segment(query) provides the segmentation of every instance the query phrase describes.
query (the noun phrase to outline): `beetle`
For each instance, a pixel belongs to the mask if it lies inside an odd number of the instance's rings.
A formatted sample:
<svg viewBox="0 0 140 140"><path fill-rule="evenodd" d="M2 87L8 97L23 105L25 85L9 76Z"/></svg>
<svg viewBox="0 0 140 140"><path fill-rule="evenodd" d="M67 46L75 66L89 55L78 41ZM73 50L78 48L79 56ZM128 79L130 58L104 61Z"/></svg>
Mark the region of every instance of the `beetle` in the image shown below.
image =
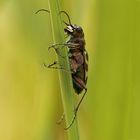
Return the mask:
<svg viewBox="0 0 140 140"><path fill-rule="evenodd" d="M88 54L85 48L85 44L84 33L83 28L75 24L72 24L69 15L64 11L60 11L59 14L63 13L64 14L67 16L69 23L63 21L66 26L64 29L65 34L66 33L69 38L70 39L66 42L61 44L55 44L49 47L49 49L52 48L54 48L57 54L59 55L56 46L61 45L66 46L68 49L69 62L70 66L71 74L72 78L73 86L74 89L76 94L81 94L84 89L84 92L74 111L74 116L71 122L65 129L66 130L70 128L74 122L75 119L77 115L78 110L87 92L87 88L86 87L88 76L87 77L88 67ZM47 66L49 68L62 69L64 68L53 67L57 64L56 60L54 63ZM45 11L49 12L50 11L43 9L38 10L41 11ZM60 119L63 120L63 117Z"/></svg>
<svg viewBox="0 0 140 140"><path fill-rule="evenodd" d="M88 54L85 48L85 45L84 32L82 28L82 27L79 26L74 24L71 24L71 21L69 15L64 11L60 11L60 13L65 13L67 16L69 20L69 23L63 22L66 24L66 28L64 28L65 33L70 37L68 41L66 43L68 47L69 51L68 50L70 66L71 70L71 74L73 83L73 87L76 93L79 94L84 90L85 90L81 99L76 107L74 112L74 116L73 119L69 125L66 129L70 128L74 121L76 117L77 113L78 110L80 105L86 94L87 90L86 86L88 77L87 75L88 69Z"/></svg>

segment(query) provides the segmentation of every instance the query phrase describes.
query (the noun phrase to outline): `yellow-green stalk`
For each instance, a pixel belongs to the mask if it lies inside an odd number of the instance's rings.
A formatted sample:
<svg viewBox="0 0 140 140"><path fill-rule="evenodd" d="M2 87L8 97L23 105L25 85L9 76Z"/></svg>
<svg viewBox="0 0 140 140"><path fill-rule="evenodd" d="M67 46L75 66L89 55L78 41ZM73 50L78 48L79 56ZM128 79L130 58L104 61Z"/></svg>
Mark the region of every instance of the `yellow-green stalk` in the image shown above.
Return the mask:
<svg viewBox="0 0 140 140"><path fill-rule="evenodd" d="M66 122L66 126L68 126L71 122L73 118L74 114L74 101L73 94L74 94L70 69L68 58L68 56L66 48L62 50L60 45L60 53L62 56L59 56L58 54L58 60L59 64L63 66L66 70L70 72L64 72L66 71L59 70L59 75L60 81L61 93L63 105L65 117ZM59 14L60 10L60 5L59 0L48 0L50 13L51 18L51 22L53 35L53 43L63 43L65 42L64 31L62 25L63 24L61 19L61 15ZM77 124L77 123L76 119L74 123L68 130L64 131L68 134L68 140L79 140L79 136ZM65 59L61 57L64 56L66 56Z"/></svg>

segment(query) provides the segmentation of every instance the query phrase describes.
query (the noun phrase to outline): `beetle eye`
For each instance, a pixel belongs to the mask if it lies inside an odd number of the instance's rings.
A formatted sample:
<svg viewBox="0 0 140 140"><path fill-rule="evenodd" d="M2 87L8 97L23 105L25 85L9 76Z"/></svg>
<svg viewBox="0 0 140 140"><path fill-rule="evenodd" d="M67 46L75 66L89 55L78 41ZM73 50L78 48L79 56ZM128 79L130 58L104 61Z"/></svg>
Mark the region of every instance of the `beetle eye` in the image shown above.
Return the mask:
<svg viewBox="0 0 140 140"><path fill-rule="evenodd" d="M82 28L79 27L79 29L78 27L76 31L78 32L82 32Z"/></svg>

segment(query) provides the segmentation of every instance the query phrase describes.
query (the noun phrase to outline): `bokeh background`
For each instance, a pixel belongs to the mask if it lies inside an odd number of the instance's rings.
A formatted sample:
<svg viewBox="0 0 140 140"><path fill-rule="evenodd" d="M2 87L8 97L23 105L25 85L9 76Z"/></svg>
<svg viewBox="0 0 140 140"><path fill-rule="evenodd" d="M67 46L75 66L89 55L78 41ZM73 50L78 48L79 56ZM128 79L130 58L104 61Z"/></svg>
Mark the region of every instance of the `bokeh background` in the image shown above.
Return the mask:
<svg viewBox="0 0 140 140"><path fill-rule="evenodd" d="M85 32L86 46L87 50L89 53L89 61L88 90L87 95L81 106L77 117L79 125L80 140L140 140L140 55L140 0L119 0L115 1L109 0L61 0L61 5L62 9L68 12L71 18L72 22L82 26ZM0 140L67 140L66 132L63 129L64 123L62 126L58 126L54 123L59 119L63 111L61 100L58 71L47 69L42 66L44 62L47 64L52 63L56 58L54 51L47 52L48 46L52 44L52 34L50 22L50 17L48 13L41 13L37 15L35 13L38 9L43 8L48 9L48 0L1 0L0 3Z"/></svg>

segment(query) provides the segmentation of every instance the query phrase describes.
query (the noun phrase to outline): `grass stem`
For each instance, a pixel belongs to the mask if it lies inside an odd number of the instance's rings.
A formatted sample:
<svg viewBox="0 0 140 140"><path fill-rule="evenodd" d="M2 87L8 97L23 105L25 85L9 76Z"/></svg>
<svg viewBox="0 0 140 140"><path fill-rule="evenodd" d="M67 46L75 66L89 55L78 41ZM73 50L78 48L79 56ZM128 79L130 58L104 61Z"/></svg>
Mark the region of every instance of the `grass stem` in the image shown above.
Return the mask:
<svg viewBox="0 0 140 140"><path fill-rule="evenodd" d="M60 81L61 93L62 99L64 111L66 123L66 126L68 126L71 122L73 118L74 114L74 102L73 93L74 95L73 88L71 75L72 74L64 71L61 71L60 69L59 74ZM50 13L51 17L51 21L53 36L53 42L54 44L59 43L64 43L65 41L64 32L62 24L61 15L59 14L60 10L60 5L59 0L48 0ZM66 50L65 46L63 50L61 47L60 45L60 52L59 52L61 56L58 55L58 60L60 65L62 65L65 69L70 71L70 67L68 58L67 49ZM66 131L68 135L68 140L79 140L79 135L78 130L77 121L75 120L74 124ZM66 56L65 59L63 58L62 57L62 56Z"/></svg>

